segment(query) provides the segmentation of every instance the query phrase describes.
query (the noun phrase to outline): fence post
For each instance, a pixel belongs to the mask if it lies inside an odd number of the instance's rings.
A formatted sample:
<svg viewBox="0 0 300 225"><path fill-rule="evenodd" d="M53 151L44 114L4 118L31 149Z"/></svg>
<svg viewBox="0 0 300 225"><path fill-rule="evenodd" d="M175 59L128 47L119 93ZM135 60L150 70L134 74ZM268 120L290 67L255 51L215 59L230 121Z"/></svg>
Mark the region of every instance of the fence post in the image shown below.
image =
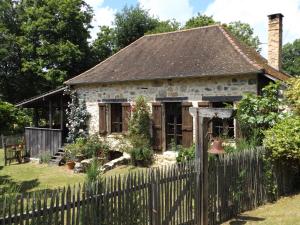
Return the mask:
<svg viewBox="0 0 300 225"><path fill-rule="evenodd" d="M158 188L159 180L157 177L157 171L158 173L157 169L155 174L154 171L155 170L151 170L149 186L148 192L149 194L149 217L150 221L149 225L159 225L159 214L158 207L159 201L158 203L159 195Z"/></svg>
<svg viewBox="0 0 300 225"><path fill-rule="evenodd" d="M1 138L2 146L4 153L4 165L7 166L7 157L6 146L5 139L3 135L4 134L1 134Z"/></svg>

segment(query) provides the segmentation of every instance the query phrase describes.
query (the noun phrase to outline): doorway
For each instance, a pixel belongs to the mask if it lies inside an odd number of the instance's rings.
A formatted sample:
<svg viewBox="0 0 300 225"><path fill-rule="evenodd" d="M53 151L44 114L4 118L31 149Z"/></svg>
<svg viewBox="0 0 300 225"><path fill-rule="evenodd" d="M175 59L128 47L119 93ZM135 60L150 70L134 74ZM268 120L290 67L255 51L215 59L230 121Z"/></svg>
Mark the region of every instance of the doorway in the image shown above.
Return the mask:
<svg viewBox="0 0 300 225"><path fill-rule="evenodd" d="M168 102L166 103L165 104L165 117L166 137L166 145L167 149L171 149L175 147L175 149L177 145L182 145L182 104L179 102Z"/></svg>

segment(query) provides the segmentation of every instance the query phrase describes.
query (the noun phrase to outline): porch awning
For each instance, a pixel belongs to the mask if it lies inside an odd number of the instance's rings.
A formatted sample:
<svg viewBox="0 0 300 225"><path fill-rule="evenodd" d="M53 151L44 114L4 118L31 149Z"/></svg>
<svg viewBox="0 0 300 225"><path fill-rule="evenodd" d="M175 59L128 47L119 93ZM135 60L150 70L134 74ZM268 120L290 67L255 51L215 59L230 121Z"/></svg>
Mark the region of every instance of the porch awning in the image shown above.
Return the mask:
<svg viewBox="0 0 300 225"><path fill-rule="evenodd" d="M63 95L64 90L65 90L68 88L65 86L45 93L37 96L35 96L31 98L23 100L23 101L16 104L17 107L32 108L39 105L43 104L46 101L50 99L58 97Z"/></svg>

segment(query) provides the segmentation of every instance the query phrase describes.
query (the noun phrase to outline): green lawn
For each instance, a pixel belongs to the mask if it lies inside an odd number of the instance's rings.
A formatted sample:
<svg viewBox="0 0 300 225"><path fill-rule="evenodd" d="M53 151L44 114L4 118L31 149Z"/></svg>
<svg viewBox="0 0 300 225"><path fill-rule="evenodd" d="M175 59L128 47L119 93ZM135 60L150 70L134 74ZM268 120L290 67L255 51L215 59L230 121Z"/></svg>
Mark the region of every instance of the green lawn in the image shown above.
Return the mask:
<svg viewBox="0 0 300 225"><path fill-rule="evenodd" d="M257 224L260 225L300 225L300 194L282 198L275 203L262 206L252 211L245 212L235 219L225 223L222 225L244 225L242 224L251 225Z"/></svg>
<svg viewBox="0 0 300 225"><path fill-rule="evenodd" d="M64 167L53 166L49 166L45 164L32 163L28 163L20 164L14 163L8 166L4 166L4 154L2 149L0 149L0 187L7 186L15 186L19 192L24 192L36 190L41 189L51 189L68 185L73 185L79 182L83 182L85 177L84 174L75 174L71 171Z"/></svg>
<svg viewBox="0 0 300 225"><path fill-rule="evenodd" d="M12 191L25 192L43 189L52 189L69 185L73 185L79 183L83 183L85 179L85 174L75 174L64 166L59 167L57 166L48 166L47 164L29 163L22 164L14 163L8 166L4 166L4 153L2 149L0 149L0 194L1 192L1 188L11 186L13 186L17 189ZM144 170L144 168L138 168L133 166L127 165L129 166L120 166L112 170L105 173L104 176L120 175L124 175L132 172L140 170Z"/></svg>

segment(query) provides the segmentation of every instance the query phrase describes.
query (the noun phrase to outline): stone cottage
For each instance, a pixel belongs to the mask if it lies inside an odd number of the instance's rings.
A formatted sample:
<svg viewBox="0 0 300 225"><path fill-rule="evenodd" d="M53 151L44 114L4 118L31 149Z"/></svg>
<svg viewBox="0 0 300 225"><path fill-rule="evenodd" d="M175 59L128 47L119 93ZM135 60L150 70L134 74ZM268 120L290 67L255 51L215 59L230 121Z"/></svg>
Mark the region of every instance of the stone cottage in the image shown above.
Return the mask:
<svg viewBox="0 0 300 225"><path fill-rule="evenodd" d="M144 96L148 101L152 111L152 132L154 143L153 148L157 150L166 150L172 141L185 146L191 145L193 141L193 126L195 122L189 113L189 107L222 107L226 104L235 105L245 93L251 93L260 94L261 89L270 82L277 80L286 80L289 76L281 71L282 23L282 14L269 15L269 32L268 61L254 50L237 40L227 29L220 25L216 25L192 29L159 34L145 35L117 53L89 70L69 80L65 83L77 91L80 98L85 99L87 108L91 116L89 123L89 132L107 136L113 136L127 131L131 107L137 96ZM227 135L233 139L239 134L233 119L226 122ZM225 129L223 121L214 121L211 131L214 135L219 135Z"/></svg>

